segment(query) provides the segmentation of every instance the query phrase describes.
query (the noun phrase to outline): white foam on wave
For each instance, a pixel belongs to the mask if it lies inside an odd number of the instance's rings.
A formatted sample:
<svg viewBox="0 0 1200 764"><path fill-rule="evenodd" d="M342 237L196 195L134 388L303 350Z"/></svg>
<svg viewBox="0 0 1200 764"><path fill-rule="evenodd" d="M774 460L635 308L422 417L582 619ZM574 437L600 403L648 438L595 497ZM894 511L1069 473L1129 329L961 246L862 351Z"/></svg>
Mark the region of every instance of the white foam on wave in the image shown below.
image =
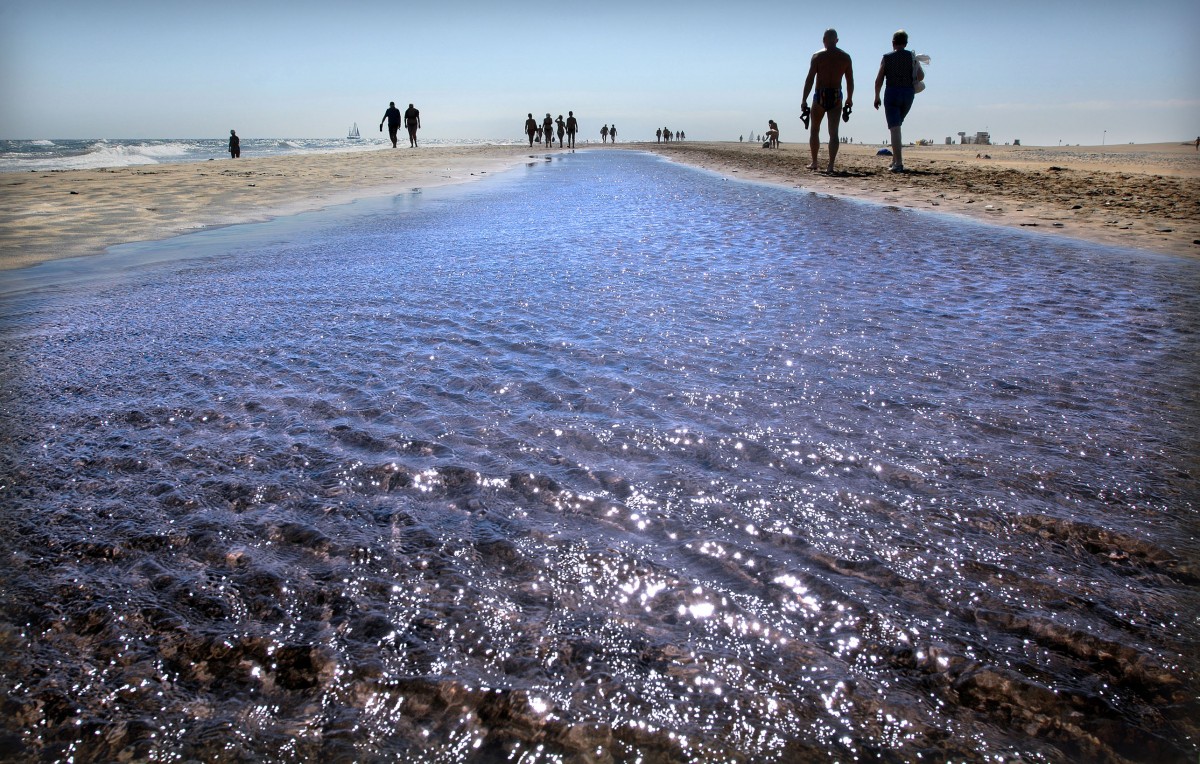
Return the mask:
<svg viewBox="0 0 1200 764"><path fill-rule="evenodd" d="M214 139L98 139L82 141L72 140L55 142L47 139L20 142L26 147L0 151L0 172L74 170L82 170L219 159L227 157L226 138ZM350 153L377 150L391 145L382 135L371 134L355 141L339 138L242 138L242 156L277 156L316 153ZM505 140L480 140L428 138L420 142L424 146L499 145L518 145L521 141Z"/></svg>
<svg viewBox="0 0 1200 764"><path fill-rule="evenodd" d="M124 146L130 153L155 158L163 158L185 156L200 148L198 145L190 143L173 143L155 143Z"/></svg>
<svg viewBox="0 0 1200 764"><path fill-rule="evenodd" d="M189 143L157 143L119 144L101 140L94 143L83 153L41 158L32 162L25 160L13 161L13 165L25 169L47 170L92 169L157 164L164 160L169 160L187 156L199 147Z"/></svg>

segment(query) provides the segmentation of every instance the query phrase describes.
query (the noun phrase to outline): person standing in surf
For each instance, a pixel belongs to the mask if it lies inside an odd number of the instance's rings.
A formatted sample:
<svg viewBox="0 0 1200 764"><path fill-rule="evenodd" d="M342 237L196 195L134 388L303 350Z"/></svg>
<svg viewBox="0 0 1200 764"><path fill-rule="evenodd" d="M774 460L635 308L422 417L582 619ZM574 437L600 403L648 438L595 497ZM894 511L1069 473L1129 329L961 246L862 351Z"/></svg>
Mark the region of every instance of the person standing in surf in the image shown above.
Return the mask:
<svg viewBox="0 0 1200 764"><path fill-rule="evenodd" d="M235 131L231 129L228 147L232 159L240 158L240 140Z"/></svg>

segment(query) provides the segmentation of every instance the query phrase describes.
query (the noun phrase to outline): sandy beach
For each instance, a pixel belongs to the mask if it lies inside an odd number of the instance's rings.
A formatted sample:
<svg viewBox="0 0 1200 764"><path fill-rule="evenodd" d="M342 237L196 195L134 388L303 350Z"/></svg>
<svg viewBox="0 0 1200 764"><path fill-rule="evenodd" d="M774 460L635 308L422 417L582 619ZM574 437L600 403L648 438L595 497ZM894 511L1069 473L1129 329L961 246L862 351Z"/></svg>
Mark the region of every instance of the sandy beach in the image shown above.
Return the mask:
<svg viewBox="0 0 1200 764"><path fill-rule="evenodd" d="M763 149L759 143L681 143L641 145L672 159L738 177L910 208L961 215L1002 225L1025 228L1101 243L1194 257L1200 256L1200 157L1193 144L1159 144L1098 147L1044 147L951 145L915 146L903 150L907 172L899 176L885 171L890 158L877 156L879 145L841 145L834 174L815 173L805 169L811 158L807 143L783 143L779 149ZM827 161L827 145L821 145L821 164Z"/></svg>
<svg viewBox="0 0 1200 764"><path fill-rule="evenodd" d="M807 144L785 143L775 151L749 143L684 142L671 144L625 143L615 148L653 151L677 161L739 177L887 204L953 214L1087 240L1187 256L1200 256L1200 156L1191 145L1163 144L1136 146L1048 148L993 146L931 146L906 149L907 173L899 177L885 171L888 159L876 156L877 146L842 145L835 175L812 173L803 168L809 161ZM154 165L95 170L45 171L0 174L0 270L24 267L43 261L98 253L115 244L160 239L203 228L263 220L402 190L476 180L557 150L523 146L474 146L403 149Z"/></svg>
<svg viewBox="0 0 1200 764"><path fill-rule="evenodd" d="M161 239L204 228L258 221L317 209L362 198L392 194L416 187L430 187L481 179L529 160L530 149L519 146L466 146L297 155L186 163L148 165L92 170L43 171L0 174L0 270L26 267L43 261L101 253L109 245Z"/></svg>

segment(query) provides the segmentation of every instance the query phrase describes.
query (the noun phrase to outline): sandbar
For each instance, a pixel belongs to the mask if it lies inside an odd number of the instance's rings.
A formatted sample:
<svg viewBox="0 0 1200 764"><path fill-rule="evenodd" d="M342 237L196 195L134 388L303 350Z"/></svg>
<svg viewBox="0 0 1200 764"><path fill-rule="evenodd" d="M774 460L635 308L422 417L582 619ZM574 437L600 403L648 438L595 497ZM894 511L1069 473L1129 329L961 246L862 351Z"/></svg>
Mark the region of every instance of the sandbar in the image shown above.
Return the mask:
<svg viewBox="0 0 1200 764"><path fill-rule="evenodd" d="M306 154L161 164L90 170L12 172L0 174L0 271L25 267L50 260L98 254L111 245L164 239L205 228L261 221L363 199L453 183L470 182L530 161L529 147L480 145L472 146L404 148L318 154Z"/></svg>
<svg viewBox="0 0 1200 764"><path fill-rule="evenodd" d="M1200 258L1200 154L1193 143L1174 143L1080 147L1039 147L976 145L911 146L904 149L905 174L888 173L889 157L877 155L880 145L841 144L833 175L805 170L812 157L807 143L784 143L777 149L763 149L759 143L687 142L632 144L678 161L731 176L907 208L959 215L992 223L1111 245ZM820 163L827 164L827 145L821 145Z"/></svg>
<svg viewBox="0 0 1200 764"><path fill-rule="evenodd" d="M808 144L784 143L776 150L749 143L687 141L668 143L623 143L580 150L628 149L653 151L673 160L740 178L891 205L957 215L1076 239L1200 258L1200 155L1190 143L1097 147L917 146L906 149L904 175L886 172L888 158L875 155L879 146L841 145L835 174L810 173ZM158 240L201 229L263 220L420 188L478 180L562 150L542 147L482 145L295 155L89 170L12 172L0 174L0 271L25 267L50 260L96 254L115 244Z"/></svg>

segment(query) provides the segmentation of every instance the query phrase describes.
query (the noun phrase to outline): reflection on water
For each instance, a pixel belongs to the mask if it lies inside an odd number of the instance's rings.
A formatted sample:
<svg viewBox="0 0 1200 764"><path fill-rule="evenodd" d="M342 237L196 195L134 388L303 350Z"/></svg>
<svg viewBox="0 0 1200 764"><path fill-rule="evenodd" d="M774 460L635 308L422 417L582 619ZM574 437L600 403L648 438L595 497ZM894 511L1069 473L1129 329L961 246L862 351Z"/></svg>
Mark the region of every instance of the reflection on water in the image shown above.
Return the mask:
<svg viewBox="0 0 1200 764"><path fill-rule="evenodd" d="M1097 248L724 180L635 154L578 154L496 180L325 223L238 229L208 244L214 256L139 268L115 280L11 294L3 304L2 584L3 755L16 760L283 761L1194 761L1197 753L1198 399L1200 263Z"/></svg>

